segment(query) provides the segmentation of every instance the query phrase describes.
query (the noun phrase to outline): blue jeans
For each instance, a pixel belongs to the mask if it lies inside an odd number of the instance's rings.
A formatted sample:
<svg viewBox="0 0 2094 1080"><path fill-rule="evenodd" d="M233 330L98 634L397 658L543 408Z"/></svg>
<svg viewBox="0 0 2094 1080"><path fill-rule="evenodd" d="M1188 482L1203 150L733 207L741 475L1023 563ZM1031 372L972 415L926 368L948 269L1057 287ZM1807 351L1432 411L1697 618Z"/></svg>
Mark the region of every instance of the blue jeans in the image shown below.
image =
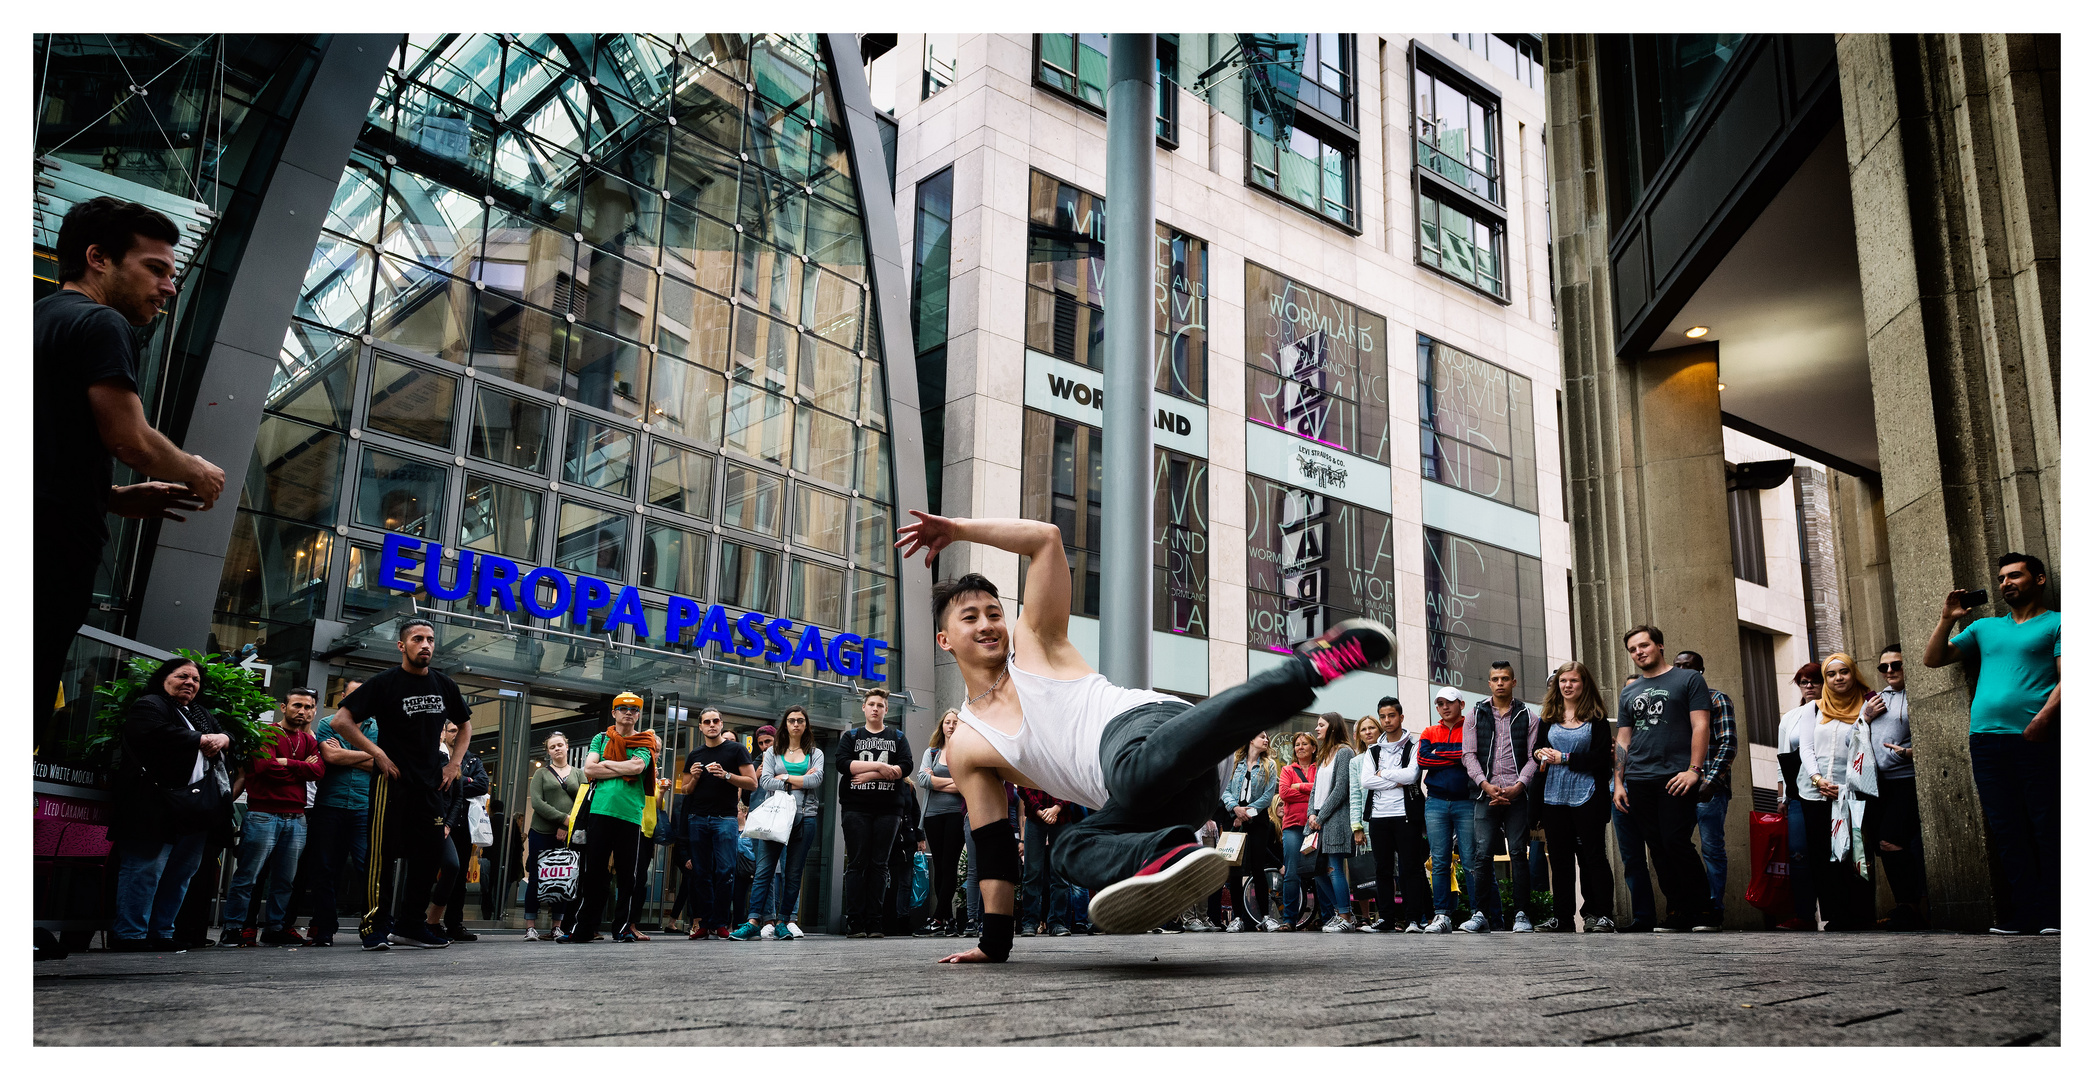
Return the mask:
<svg viewBox="0 0 2094 1080"><path fill-rule="evenodd" d="M118 881L113 936L128 940L143 940L149 937L172 938L175 920L203 857L206 833L200 830L168 842L121 842L116 845L118 857Z"/></svg>
<svg viewBox="0 0 2094 1080"><path fill-rule="evenodd" d="M1623 875L1629 890L1635 923L1639 925L1653 925L1657 919L1643 835L1630 816L1615 808L1612 812L1613 825L1623 864ZM1611 800L1611 792L1603 793Z"/></svg>
<svg viewBox="0 0 2094 1080"><path fill-rule="evenodd" d="M1725 848L1725 823L1732 796L1726 793L1713 796L1697 805L1697 827L1701 857L1704 863L1711 896L1710 912L1718 919L1722 918L1724 897L1727 879L1727 856Z"/></svg>
<svg viewBox="0 0 2094 1080"><path fill-rule="evenodd" d="M693 816L686 819L686 859L691 863L684 883L694 894L693 921L696 926L708 929L727 926L730 922L739 829L737 817L730 816Z"/></svg>
<svg viewBox="0 0 2094 1080"><path fill-rule="evenodd" d="M266 929L282 929L295 878L296 870L307 838L307 825L303 812L292 815L249 810L242 825L242 837L238 852L238 867L227 895L224 924L227 932L236 932L246 925L258 925ZM271 869L271 885L263 920L248 921L251 892L265 865Z"/></svg>
<svg viewBox="0 0 2094 1080"><path fill-rule="evenodd" d="M1024 892L1020 928L1036 925L1044 918L1048 926L1068 926L1068 906L1070 885L1053 866L1051 849L1064 823L1050 824L1027 818L1023 824L1025 841Z"/></svg>
<svg viewBox="0 0 2094 1080"><path fill-rule="evenodd" d="M819 835L818 817L803 817L791 845L758 840L756 862L749 904L749 916L751 920L796 921L797 906L806 860Z"/></svg>
<svg viewBox="0 0 2094 1080"><path fill-rule="evenodd" d="M307 845L312 864L309 874L308 901L311 915L309 926L314 935L327 939L339 931L338 890L346 866L351 880L361 882L368 853L369 829L368 810L325 806L316 806L307 812ZM368 900L358 893L351 905L352 910L362 912Z"/></svg>
<svg viewBox="0 0 2094 1080"><path fill-rule="evenodd" d="M2060 807L2061 747L2056 735L2043 742L2029 742L2018 734L1972 734L1968 736L1974 780L1980 797L1988 837L2000 859L2006 891L1995 898L1998 926L2030 932L2060 926L2061 900L2060 853L2061 834Z"/></svg>
<svg viewBox="0 0 2094 1080"><path fill-rule="evenodd" d="M1321 870L1313 875L1314 884L1322 914L1326 917L1333 914L1350 912L1350 891L1347 868L1351 856L1327 855L1318 854L1315 859L1323 865Z"/></svg>
<svg viewBox="0 0 2094 1080"><path fill-rule="evenodd" d="M1793 796L1787 800L1786 816L1789 842L1789 878L1792 894L1794 917L1804 922L1809 930L1817 930L1817 900L1813 874L1809 872L1809 833L1802 810L1804 800Z"/></svg>
<svg viewBox="0 0 2094 1080"><path fill-rule="evenodd" d="M1436 914L1451 916L1455 910L1451 898L1452 867L1455 854L1454 845L1458 845L1461 862L1466 870L1473 870L1477 863L1475 851L1474 810L1472 800L1447 799L1428 794L1425 813L1428 842L1431 848L1433 897ZM1476 878L1473 872L1470 876L1469 900L1472 908L1481 910L1476 890Z"/></svg>
<svg viewBox="0 0 2094 1080"><path fill-rule="evenodd" d="M1291 924L1301 912L1302 884L1301 868L1302 856L1300 850L1305 834L1305 828L1299 826L1283 829L1281 836L1283 867L1282 893L1284 902L1283 919Z"/></svg>

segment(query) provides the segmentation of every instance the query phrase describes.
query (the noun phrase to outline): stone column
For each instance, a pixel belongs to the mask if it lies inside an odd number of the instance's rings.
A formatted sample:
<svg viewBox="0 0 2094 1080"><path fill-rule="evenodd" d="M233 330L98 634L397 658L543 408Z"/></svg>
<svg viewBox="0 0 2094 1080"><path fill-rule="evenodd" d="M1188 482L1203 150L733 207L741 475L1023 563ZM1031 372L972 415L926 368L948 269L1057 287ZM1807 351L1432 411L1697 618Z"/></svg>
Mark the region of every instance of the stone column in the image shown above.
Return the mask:
<svg viewBox="0 0 2094 1080"><path fill-rule="evenodd" d="M1645 622L1664 629L1669 650L1692 649L1704 655L1709 684L1738 698L1743 694L1735 584L1728 543L1729 527L1715 345L1697 345L1639 357L1617 357L1614 336L1597 67L1590 36L1551 36L1547 86L1556 285L1565 392L1565 461L1574 553L1575 656L1585 661L1611 699L1631 669L1620 636L1631 626ZM1724 905L1732 926L1760 926L1758 915L1747 904L1751 762L1742 743L1731 767L1735 791L1724 833L1732 861ZM1626 919L1631 905L1616 855L1618 916Z"/></svg>
<svg viewBox="0 0 2094 1080"><path fill-rule="evenodd" d="M2059 584L2058 209L2057 120L2058 38L2032 35L1841 35L1838 62L1883 478L1882 500L1900 639L1915 657L1936 623L1940 600L1951 587L1989 587L1996 555L2012 549L2036 554L2051 563L2053 588ZM1928 670L1913 664L1907 675L1933 925L1979 931L1991 920L1992 869L1968 765L1968 676L1955 668ZM1979 614L2003 613L1997 602Z"/></svg>

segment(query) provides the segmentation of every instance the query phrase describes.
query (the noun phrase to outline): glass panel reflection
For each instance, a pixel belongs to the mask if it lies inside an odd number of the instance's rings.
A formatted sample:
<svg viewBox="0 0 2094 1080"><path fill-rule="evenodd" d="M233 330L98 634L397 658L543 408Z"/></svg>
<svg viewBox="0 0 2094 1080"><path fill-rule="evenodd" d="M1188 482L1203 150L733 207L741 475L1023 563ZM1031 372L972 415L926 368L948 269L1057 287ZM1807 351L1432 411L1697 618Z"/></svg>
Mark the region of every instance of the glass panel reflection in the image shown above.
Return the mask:
<svg viewBox="0 0 2094 1080"><path fill-rule="evenodd" d="M639 585L694 598L703 596L708 538L701 534L661 524L650 523L644 528Z"/></svg>
<svg viewBox="0 0 2094 1080"><path fill-rule="evenodd" d="M718 601L729 606L758 611L770 611L776 594L779 554L732 541L722 540L719 545L720 555L717 582Z"/></svg>
<svg viewBox="0 0 2094 1080"><path fill-rule="evenodd" d="M265 401L266 410L346 431L349 423L355 361L358 357L358 342L353 338L337 335L295 320L288 328Z"/></svg>
<svg viewBox="0 0 2094 1080"><path fill-rule="evenodd" d="M665 354L656 354L648 419L658 430L696 441L718 443L722 436L727 389L724 376Z"/></svg>
<svg viewBox="0 0 2094 1080"><path fill-rule="evenodd" d="M492 288L479 294L473 321L471 365L476 369L542 392L558 393L564 384L564 360L569 328L565 320L546 311L513 300Z"/></svg>
<svg viewBox="0 0 2094 1080"><path fill-rule="evenodd" d="M711 517L714 459L710 456L657 440L654 444L649 481L648 501L651 505L704 518Z"/></svg>
<svg viewBox="0 0 2094 1080"><path fill-rule="evenodd" d="M633 459L637 441L635 432L570 413L562 479L600 489L621 496L630 494Z"/></svg>
<svg viewBox="0 0 2094 1080"><path fill-rule="evenodd" d="M751 457L764 459L784 467L790 467L793 405L786 399L739 382L729 383L725 430L725 446Z"/></svg>
<svg viewBox="0 0 2094 1080"><path fill-rule="evenodd" d="M895 560L893 512L885 505L866 499L853 499L854 524L853 529L853 548L857 564L862 567L892 572Z"/></svg>
<svg viewBox="0 0 2094 1080"><path fill-rule="evenodd" d="M832 494L804 484L794 484L793 544L810 547L841 557L844 553L846 524L848 519L848 501L844 496Z"/></svg>
<svg viewBox="0 0 2094 1080"><path fill-rule="evenodd" d="M536 526L544 496L538 491L477 476L467 476L460 529L460 542L463 546L504 556L523 562L534 561L536 554Z"/></svg>
<svg viewBox="0 0 2094 1080"><path fill-rule="evenodd" d="M435 373L380 355L375 359L372 386L366 422L370 429L446 448L450 445L458 379Z"/></svg>
<svg viewBox="0 0 2094 1080"><path fill-rule="evenodd" d="M387 256L378 263L371 332L380 340L440 359L462 364L467 360L470 325L475 305L474 290L469 283L410 262Z"/></svg>
<svg viewBox="0 0 2094 1080"><path fill-rule="evenodd" d="M780 531L780 512L782 500L782 482L778 477L729 463L724 470L722 524L754 533L777 537Z"/></svg>
<svg viewBox="0 0 2094 1080"><path fill-rule="evenodd" d="M326 581L334 536L320 529L273 520L253 513L239 512L229 542L214 610L239 616L280 620L303 620L318 614L326 593Z"/></svg>
<svg viewBox="0 0 2094 1080"><path fill-rule="evenodd" d="M797 410L794 452L794 459L804 474L812 479L840 488L851 487L852 450L856 440L854 427L850 422L814 409L802 408Z"/></svg>
<svg viewBox="0 0 2094 1080"><path fill-rule="evenodd" d="M868 639L892 640L894 579L885 575L859 569L852 572L853 591L850 630Z"/></svg>
<svg viewBox="0 0 2094 1080"><path fill-rule="evenodd" d="M276 416L265 416L258 430L245 483L240 494L241 507L331 527L335 522L344 444L341 434Z"/></svg>
<svg viewBox="0 0 2094 1080"><path fill-rule="evenodd" d="M357 492L355 523L404 534L433 538L440 535L441 511L446 475L442 465L420 461L375 449L367 449L363 452Z"/></svg>
<svg viewBox="0 0 2094 1080"><path fill-rule="evenodd" d="M629 522L628 515L599 509L585 504L563 499L560 505L554 556L556 566L612 581L624 581L625 549Z"/></svg>
<svg viewBox="0 0 2094 1080"><path fill-rule="evenodd" d="M842 625L844 601L844 572L840 569L795 558L790 565L789 590L785 616L801 623L836 628Z"/></svg>
<svg viewBox="0 0 2094 1080"><path fill-rule="evenodd" d="M534 472L542 472L551 413L550 408L482 387L478 390L469 453L475 457Z"/></svg>

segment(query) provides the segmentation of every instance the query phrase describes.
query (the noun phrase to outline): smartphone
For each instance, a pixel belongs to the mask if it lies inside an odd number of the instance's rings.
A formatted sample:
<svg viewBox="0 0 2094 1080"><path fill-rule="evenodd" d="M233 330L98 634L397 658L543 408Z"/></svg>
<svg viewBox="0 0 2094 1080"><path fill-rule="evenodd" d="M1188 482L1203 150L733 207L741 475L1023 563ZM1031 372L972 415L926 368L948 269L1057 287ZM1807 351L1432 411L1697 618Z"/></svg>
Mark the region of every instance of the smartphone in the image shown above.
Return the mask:
<svg viewBox="0 0 2094 1080"><path fill-rule="evenodd" d="M1986 603L1989 595L1986 589L1967 590L1961 592L1962 605L1967 608L1974 608Z"/></svg>

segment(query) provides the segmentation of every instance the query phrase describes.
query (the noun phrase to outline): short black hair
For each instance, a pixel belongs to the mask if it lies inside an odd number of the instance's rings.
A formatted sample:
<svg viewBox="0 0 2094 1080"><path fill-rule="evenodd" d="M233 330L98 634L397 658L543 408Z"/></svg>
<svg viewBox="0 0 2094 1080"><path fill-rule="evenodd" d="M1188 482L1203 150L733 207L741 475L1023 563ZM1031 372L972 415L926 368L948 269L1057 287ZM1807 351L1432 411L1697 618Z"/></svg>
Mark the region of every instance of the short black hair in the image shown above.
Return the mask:
<svg viewBox="0 0 2094 1080"><path fill-rule="evenodd" d="M1692 662L1684 665L1692 670L1705 671L1705 661L1701 654L1692 650L1681 650L1678 655L1692 658Z"/></svg>
<svg viewBox="0 0 2094 1080"><path fill-rule="evenodd" d="M2003 569L2015 563L2023 563L2030 575L2047 579L2047 567L2040 558L2019 552L2010 552L1998 557L1997 569Z"/></svg>
<svg viewBox="0 0 2094 1080"><path fill-rule="evenodd" d="M1394 696L1383 696L1378 702L1376 708L1377 715L1382 708L1394 707L1398 712L1400 716L1403 712L1403 708L1398 698Z"/></svg>
<svg viewBox="0 0 2094 1080"><path fill-rule="evenodd" d="M1511 673L1513 669L1512 662L1501 659L1492 661L1490 665L1491 670L1496 671L1501 669Z"/></svg>
<svg viewBox="0 0 2094 1080"><path fill-rule="evenodd" d="M1897 642L1892 642L1879 649L1879 657L1884 654L1894 652L1902 654L1903 650L1901 644Z"/></svg>
<svg viewBox="0 0 2094 1080"><path fill-rule="evenodd" d="M64 284L83 278L87 272L87 249L93 245L113 261L121 261L141 237L176 244L180 239L180 228L166 215L145 205L108 196L99 196L74 205L63 217L56 244L59 279Z"/></svg>
<svg viewBox="0 0 2094 1080"><path fill-rule="evenodd" d="M1629 629L1622 638L1625 647L1630 639L1640 633L1649 635L1653 643L1662 647L1665 643L1664 633L1658 628L1648 624L1639 624Z"/></svg>
<svg viewBox="0 0 2094 1080"><path fill-rule="evenodd" d="M403 622L398 629L396 641L404 641L414 627L419 626L428 627L434 635L434 626L430 621L422 618L412 618Z"/></svg>
<svg viewBox="0 0 2094 1080"><path fill-rule="evenodd" d="M299 687L287 691L284 696L286 703L290 698L303 696L313 700L316 705L320 699L319 694L311 688Z"/></svg>
<svg viewBox="0 0 2094 1080"><path fill-rule="evenodd" d="M955 598L965 594L982 593L994 599L1001 598L997 586L983 575L976 573L969 573L956 578L945 580L934 585L932 594L934 621L934 627L942 627L943 614Z"/></svg>

